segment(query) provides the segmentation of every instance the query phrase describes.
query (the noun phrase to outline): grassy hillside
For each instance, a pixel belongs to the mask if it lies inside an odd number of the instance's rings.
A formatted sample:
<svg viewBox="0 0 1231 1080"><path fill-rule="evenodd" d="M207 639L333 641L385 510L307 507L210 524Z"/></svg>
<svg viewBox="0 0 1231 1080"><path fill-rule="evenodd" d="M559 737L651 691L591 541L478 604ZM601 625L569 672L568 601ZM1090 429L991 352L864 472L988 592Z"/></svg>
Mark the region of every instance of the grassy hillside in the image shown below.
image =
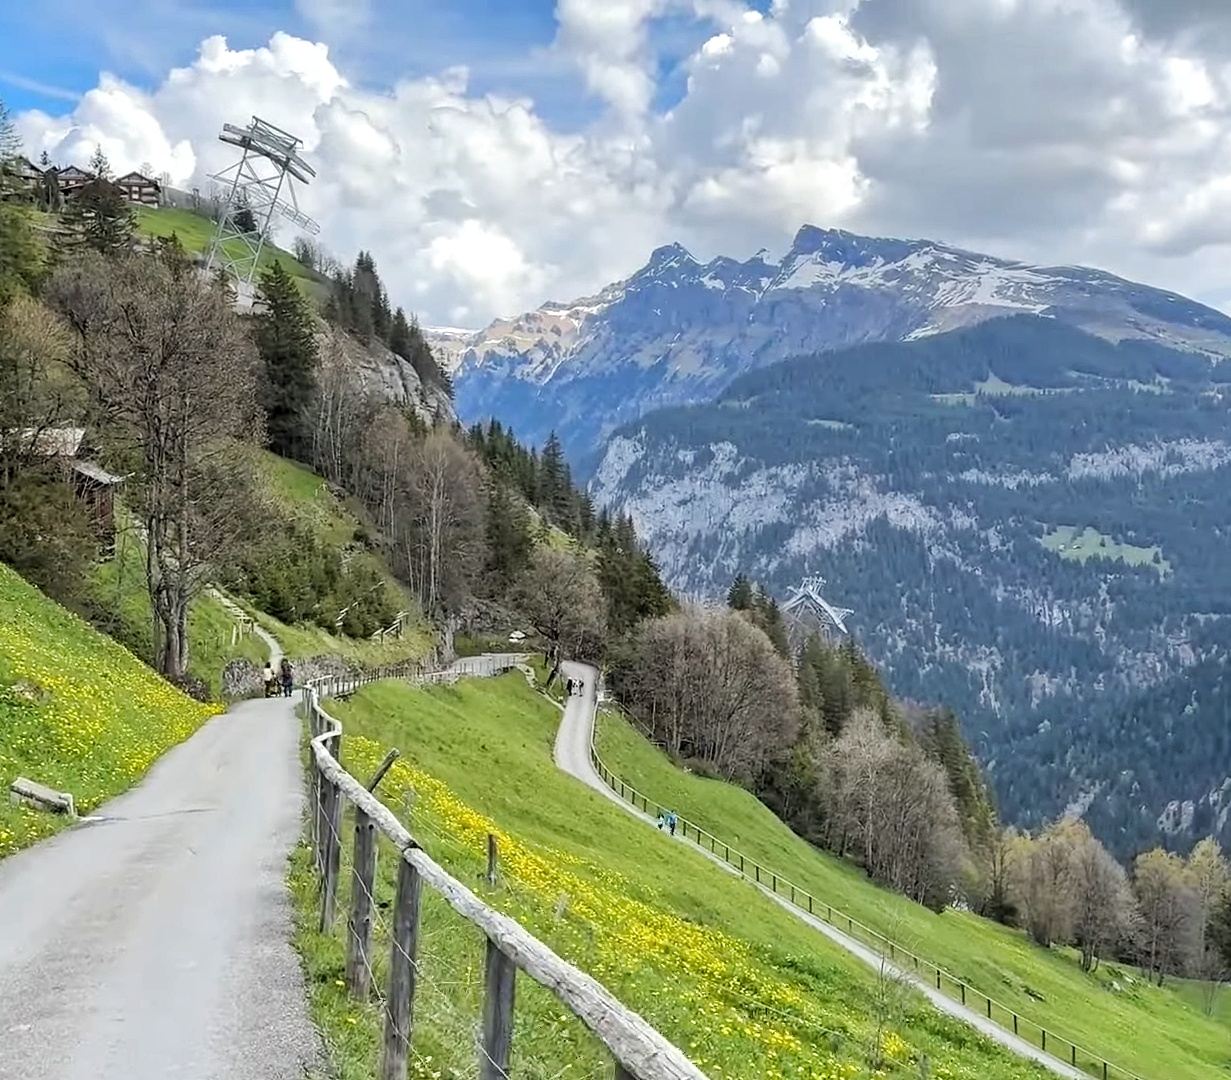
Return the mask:
<svg viewBox="0 0 1231 1080"><path fill-rule="evenodd" d="M79 812L84 814L137 781L166 749L189 736L218 709L194 702L171 687L123 647L51 601L0 564L0 783L5 791L18 774L73 794ZM5 797L0 803L0 858L37 840L66 823L66 818L13 807Z"/></svg>
<svg viewBox="0 0 1231 1080"><path fill-rule="evenodd" d="M174 233L188 253L204 255L208 251L215 223L207 216L189 210L142 206L135 209L138 232L151 237L168 237ZM275 245L269 245L262 252L258 265L258 274L271 267L274 261L279 261L310 298L321 298L326 279L299 263L291 253ZM228 251L238 258L244 254L244 247L235 241L230 241Z"/></svg>
<svg viewBox="0 0 1231 1080"><path fill-rule="evenodd" d="M260 452L258 463L269 493L284 513L307 525L324 546L350 550L348 565L356 572L364 572L382 581L397 610L417 611L417 604L407 589L393 577L386 563L357 539L365 534L364 526L355 512L329 489L324 480L307 468L267 452ZM307 622L289 625L249 604L243 604L252 616L278 639L289 657L298 658L326 655L339 656L362 666L375 666L424 657L432 648L433 634L423 619L411 618L401 638L390 638L385 641L347 637Z"/></svg>
<svg viewBox="0 0 1231 1080"><path fill-rule="evenodd" d="M1151 986L1133 969L1104 962L1095 974L1084 975L1070 954L1039 949L1022 934L970 914L949 910L939 915L871 884L859 870L815 849L796 836L753 797L737 787L683 773L617 714L604 714L600 720L597 746L606 764L629 783L821 899L943 967L985 993L1069 1039L1150 1080L1197 1080L1226 1075L1231 1063L1231 1044L1224 1026L1202 1014L1194 995Z"/></svg>
<svg viewBox="0 0 1231 1080"><path fill-rule="evenodd" d="M942 1016L903 988L879 983L865 967L701 856L628 816L555 768L550 754L560 711L527 686L522 674L423 690L392 682L367 688L348 703L330 703L346 726L344 757L353 773L367 776L392 744L404 753L379 789L386 804L404 812L421 844L455 873L599 980L681 1046L712 1077L840 1079L876 1075L981 1080L1045 1075ZM473 1030L483 966L480 936L457 923L426 890L414 1044L419 1076L473 1076ZM341 896L337 932L326 941L314 934L315 889L302 851L293 877L303 919L297 939L308 961L314 1009L333 1048L340 1077L370 1077L377 1053L381 1009L350 1003L340 983L347 897ZM520 1077L610 1076L592 1042L549 996L520 979L513 1060ZM494 891L479 881L488 832L499 840L501 878ZM389 900L396 861L384 852L378 902ZM884 1071L873 1073L866 1064L875 1053Z"/></svg>

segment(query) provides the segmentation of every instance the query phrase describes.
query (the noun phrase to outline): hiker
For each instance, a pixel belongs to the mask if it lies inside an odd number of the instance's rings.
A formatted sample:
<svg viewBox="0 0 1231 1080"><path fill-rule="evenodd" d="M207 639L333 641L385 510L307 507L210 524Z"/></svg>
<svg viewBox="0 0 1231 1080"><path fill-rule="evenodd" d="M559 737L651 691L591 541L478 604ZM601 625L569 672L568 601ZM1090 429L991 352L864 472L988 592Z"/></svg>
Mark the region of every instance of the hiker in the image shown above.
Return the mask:
<svg viewBox="0 0 1231 1080"><path fill-rule="evenodd" d="M277 691L277 679L271 663L267 661L262 675L263 679L264 693L264 697L268 698L274 695Z"/></svg>
<svg viewBox="0 0 1231 1080"><path fill-rule="evenodd" d="M669 812L667 818L667 822L670 833L674 837L676 829L678 819L675 812Z"/></svg>
<svg viewBox="0 0 1231 1080"><path fill-rule="evenodd" d="M657 819L657 828L661 831L666 823L666 818L663 812L660 809Z"/></svg>
<svg viewBox="0 0 1231 1080"><path fill-rule="evenodd" d="M574 688L574 684L572 678L568 678L566 681L566 696L570 697L573 696Z"/></svg>
<svg viewBox="0 0 1231 1080"><path fill-rule="evenodd" d="M283 696L290 697L293 692L294 679L292 666L288 659L284 657L281 661L280 669L281 681Z"/></svg>

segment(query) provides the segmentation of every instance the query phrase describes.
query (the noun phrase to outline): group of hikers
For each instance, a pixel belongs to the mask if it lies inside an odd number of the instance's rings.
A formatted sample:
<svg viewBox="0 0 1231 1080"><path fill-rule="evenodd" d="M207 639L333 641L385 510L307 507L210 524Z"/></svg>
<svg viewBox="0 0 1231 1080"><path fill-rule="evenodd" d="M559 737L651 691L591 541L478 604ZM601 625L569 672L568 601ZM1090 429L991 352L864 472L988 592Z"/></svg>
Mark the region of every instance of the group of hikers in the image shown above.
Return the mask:
<svg viewBox="0 0 1231 1080"><path fill-rule="evenodd" d="M581 695L584 692L585 684L584 680L569 678L566 681L567 696Z"/></svg>
<svg viewBox="0 0 1231 1080"><path fill-rule="evenodd" d="M657 826L660 831L666 827L672 836L675 835L678 819L675 812L660 809L657 820Z"/></svg>
<svg viewBox="0 0 1231 1080"><path fill-rule="evenodd" d="M281 661L279 668L276 672L271 663L267 662L263 672L264 694L265 698L280 696L291 697L295 680L292 666L289 660L284 657Z"/></svg>

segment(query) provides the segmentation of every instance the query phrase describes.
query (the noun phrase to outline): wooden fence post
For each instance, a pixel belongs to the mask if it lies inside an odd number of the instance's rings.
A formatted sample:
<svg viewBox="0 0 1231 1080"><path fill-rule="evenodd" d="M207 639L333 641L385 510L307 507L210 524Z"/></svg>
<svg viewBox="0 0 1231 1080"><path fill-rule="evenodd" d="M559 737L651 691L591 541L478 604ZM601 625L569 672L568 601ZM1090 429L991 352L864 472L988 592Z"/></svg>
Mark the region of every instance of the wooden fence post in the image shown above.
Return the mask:
<svg viewBox="0 0 1231 1080"><path fill-rule="evenodd" d="M497 873L498 853L496 837L489 833L487 837L487 861L486 880L490 888L496 886Z"/></svg>
<svg viewBox="0 0 1231 1080"><path fill-rule="evenodd" d="M316 859L317 869L323 880L329 849L329 781L314 763L316 800L314 809L316 844Z"/></svg>
<svg viewBox="0 0 1231 1080"><path fill-rule="evenodd" d="M385 1028L381 1080L406 1080L413 1025L413 1006L417 973L416 965L422 880L418 870L405 858L400 858L391 948L388 1006Z"/></svg>
<svg viewBox="0 0 1231 1080"><path fill-rule="evenodd" d="M342 795L337 785L327 778L323 778L325 811L323 815L324 835L324 847L322 897L319 930L323 934L330 931L334 922L341 851L340 835L342 812Z"/></svg>
<svg viewBox="0 0 1231 1080"><path fill-rule="evenodd" d="M356 807L355 816L353 879L346 965L346 982L351 995L361 1000L366 1000L370 985L370 955L372 938L375 877L377 861L377 840L375 823L365 812Z"/></svg>
<svg viewBox="0 0 1231 1080"><path fill-rule="evenodd" d="M516 967L489 937L487 944L485 976L485 989L482 1020L482 1043L479 1071L479 1080L507 1080L511 1045Z"/></svg>

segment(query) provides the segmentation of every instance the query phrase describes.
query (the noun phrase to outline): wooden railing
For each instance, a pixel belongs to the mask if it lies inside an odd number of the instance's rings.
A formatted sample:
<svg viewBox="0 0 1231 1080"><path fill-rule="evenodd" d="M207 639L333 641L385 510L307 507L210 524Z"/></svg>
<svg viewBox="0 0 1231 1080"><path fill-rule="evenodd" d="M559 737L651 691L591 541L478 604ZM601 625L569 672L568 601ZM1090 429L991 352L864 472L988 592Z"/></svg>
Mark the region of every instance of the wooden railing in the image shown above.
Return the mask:
<svg viewBox="0 0 1231 1080"><path fill-rule="evenodd" d="M311 735L311 783L310 832L321 885L320 929L331 928L335 920L343 849L343 810L348 803L353 809L353 854L345 970L348 993L365 1002L373 991L373 926L379 915L375 894L378 836L386 837L398 853L397 885L392 907L387 985L383 990L384 1032L380 1069L380 1080L405 1080L411 1054L415 997L420 975L418 960L421 898L424 884L438 893L452 910L481 930L486 939L481 1029L477 1047L479 1080L507 1080L511 1055L516 977L518 970L555 995L601 1042L614 1060L616 1080L708 1080L686 1056L638 1015L622 1005L595 980L569 964L512 919L490 907L446 871L421 849L397 817L372 792L397 754L393 751L366 787L340 764L343 728L321 705L322 696L347 696L366 683L400 674L395 668L354 678L325 678L303 688ZM516 666L520 658L475 657L448 672L403 672L422 681L450 678L465 670L486 675Z"/></svg>
<svg viewBox="0 0 1231 1080"><path fill-rule="evenodd" d="M1110 1061L1017 1012L944 969L805 890L777 872L767 868L677 813L678 828L682 835L773 896L878 951L880 955L903 970L913 971L924 982L983 1015L994 1023L1059 1060L1102 1080L1144 1080L1141 1076ZM591 733L590 760L601 779L619 797L652 817L668 813L670 808L647 797L615 774L601 759Z"/></svg>

